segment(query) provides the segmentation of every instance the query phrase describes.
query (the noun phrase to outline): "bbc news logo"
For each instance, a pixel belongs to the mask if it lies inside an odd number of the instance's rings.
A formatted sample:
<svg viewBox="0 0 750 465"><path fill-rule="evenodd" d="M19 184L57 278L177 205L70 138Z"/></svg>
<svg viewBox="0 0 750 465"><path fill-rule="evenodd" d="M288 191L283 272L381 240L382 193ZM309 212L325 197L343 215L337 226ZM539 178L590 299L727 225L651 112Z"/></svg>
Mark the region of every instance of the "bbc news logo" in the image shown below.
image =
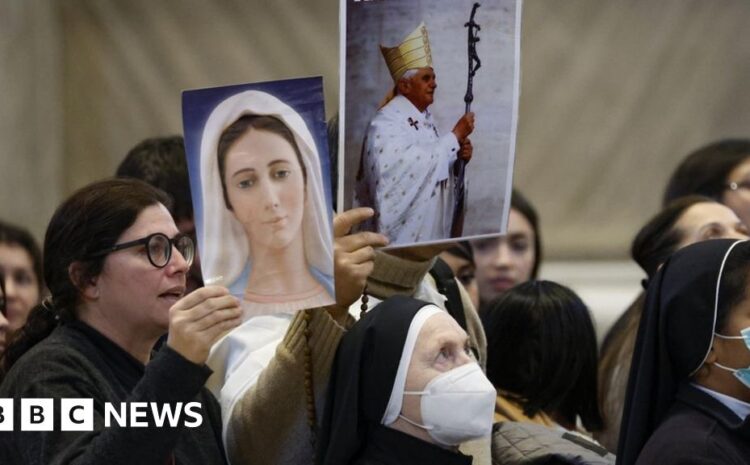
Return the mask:
<svg viewBox="0 0 750 465"><path fill-rule="evenodd" d="M15 412L14 399L0 399L0 431L14 431L14 414L20 414L20 431L52 431L56 428L55 419L59 414L59 427L61 431L94 431L94 401L90 398L66 398L57 400L50 398L20 398L20 412ZM203 422L200 402L161 404L153 402L135 402L114 404L106 402L103 407L104 427L125 427L140 428L153 426L161 428L182 426L193 428L200 426ZM54 409L57 401L59 408Z"/></svg>

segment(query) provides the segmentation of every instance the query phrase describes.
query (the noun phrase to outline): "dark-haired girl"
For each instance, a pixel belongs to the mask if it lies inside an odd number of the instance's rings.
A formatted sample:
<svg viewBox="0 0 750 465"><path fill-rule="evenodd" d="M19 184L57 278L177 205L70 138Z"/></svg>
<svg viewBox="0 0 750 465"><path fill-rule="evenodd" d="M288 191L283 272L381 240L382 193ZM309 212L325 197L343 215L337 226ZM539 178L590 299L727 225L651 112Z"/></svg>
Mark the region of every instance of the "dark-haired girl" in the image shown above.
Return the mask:
<svg viewBox="0 0 750 465"><path fill-rule="evenodd" d="M489 305L483 316L488 348L487 375L498 391L495 420L538 423L547 426L575 430L578 417L589 432L601 428L601 418L596 401L596 368L597 358L595 333L588 308L573 291L561 285L547 281L529 281L510 290Z"/></svg>

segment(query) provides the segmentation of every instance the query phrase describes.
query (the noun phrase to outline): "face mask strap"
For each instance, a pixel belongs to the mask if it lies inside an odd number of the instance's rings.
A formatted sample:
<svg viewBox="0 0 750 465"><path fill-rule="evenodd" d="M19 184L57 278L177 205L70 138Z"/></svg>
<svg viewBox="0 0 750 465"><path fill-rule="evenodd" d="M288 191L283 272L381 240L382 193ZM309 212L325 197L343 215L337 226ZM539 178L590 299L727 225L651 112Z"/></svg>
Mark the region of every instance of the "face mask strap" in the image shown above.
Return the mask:
<svg viewBox="0 0 750 465"><path fill-rule="evenodd" d="M399 418L401 418L408 423L419 428L423 429L427 431L434 429L433 427L429 427L425 425L420 424L412 420L411 420L404 415L403 414L399 414Z"/></svg>
<svg viewBox="0 0 750 465"><path fill-rule="evenodd" d="M730 372L734 373L738 371L738 369L727 367L717 362L714 362L713 365Z"/></svg>
<svg viewBox="0 0 750 465"><path fill-rule="evenodd" d="M430 394L429 391L404 391L403 394L406 395L426 395Z"/></svg>
<svg viewBox="0 0 750 465"><path fill-rule="evenodd" d="M746 338L743 336L728 336L717 333L713 333L715 334L713 335L722 339L728 339L735 340L740 339L738 340L743 340Z"/></svg>

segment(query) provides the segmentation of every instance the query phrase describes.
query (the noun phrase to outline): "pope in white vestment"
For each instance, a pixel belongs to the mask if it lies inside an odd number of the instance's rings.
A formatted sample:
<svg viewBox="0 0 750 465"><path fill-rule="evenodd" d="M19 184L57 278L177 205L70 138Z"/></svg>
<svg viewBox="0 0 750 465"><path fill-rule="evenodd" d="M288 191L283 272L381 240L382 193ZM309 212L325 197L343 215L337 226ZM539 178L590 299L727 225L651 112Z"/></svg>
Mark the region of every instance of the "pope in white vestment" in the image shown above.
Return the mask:
<svg viewBox="0 0 750 465"><path fill-rule="evenodd" d="M453 207L453 183L452 168L460 148L457 138L452 132L440 136L429 111L420 112L405 96L397 95L380 110L370 124L363 145L360 170L357 181L355 204L372 207L376 212L371 229L388 236L392 244L403 244L449 238Z"/></svg>
<svg viewBox="0 0 750 465"><path fill-rule="evenodd" d="M361 228L387 235L391 245L404 245L450 238L454 207L454 179L453 168L459 157L467 161L471 156L471 144L468 138L473 129L474 117L472 113L463 114L451 132L441 136L428 108L433 102L436 84L426 27L422 23L395 48L380 47L395 84L394 89L395 96L379 109L369 126L364 139L354 194L354 206L367 206L375 209L375 216Z"/></svg>

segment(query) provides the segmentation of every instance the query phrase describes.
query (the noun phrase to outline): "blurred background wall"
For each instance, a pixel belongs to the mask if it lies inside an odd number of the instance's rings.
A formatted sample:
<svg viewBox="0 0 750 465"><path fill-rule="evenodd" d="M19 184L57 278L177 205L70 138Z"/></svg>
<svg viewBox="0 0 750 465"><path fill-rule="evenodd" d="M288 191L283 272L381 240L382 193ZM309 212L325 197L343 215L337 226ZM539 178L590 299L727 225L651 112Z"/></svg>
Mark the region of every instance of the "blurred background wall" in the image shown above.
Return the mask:
<svg viewBox="0 0 750 465"><path fill-rule="evenodd" d="M636 292L640 275L626 259L633 234L658 207L664 184L672 169L687 152L713 139L730 136L747 136L750 125L750 41L745 40L750 4L747 0L525 0L522 12L522 71L515 181L540 210L547 263L542 275L587 286L580 289L592 307L625 308L620 304ZM127 150L143 138L181 132L180 90L297 76L324 75L327 115L335 113L338 103L338 1L329 0L0 0L0 218L27 226L41 239L50 215L63 197L87 182L112 174Z"/></svg>

